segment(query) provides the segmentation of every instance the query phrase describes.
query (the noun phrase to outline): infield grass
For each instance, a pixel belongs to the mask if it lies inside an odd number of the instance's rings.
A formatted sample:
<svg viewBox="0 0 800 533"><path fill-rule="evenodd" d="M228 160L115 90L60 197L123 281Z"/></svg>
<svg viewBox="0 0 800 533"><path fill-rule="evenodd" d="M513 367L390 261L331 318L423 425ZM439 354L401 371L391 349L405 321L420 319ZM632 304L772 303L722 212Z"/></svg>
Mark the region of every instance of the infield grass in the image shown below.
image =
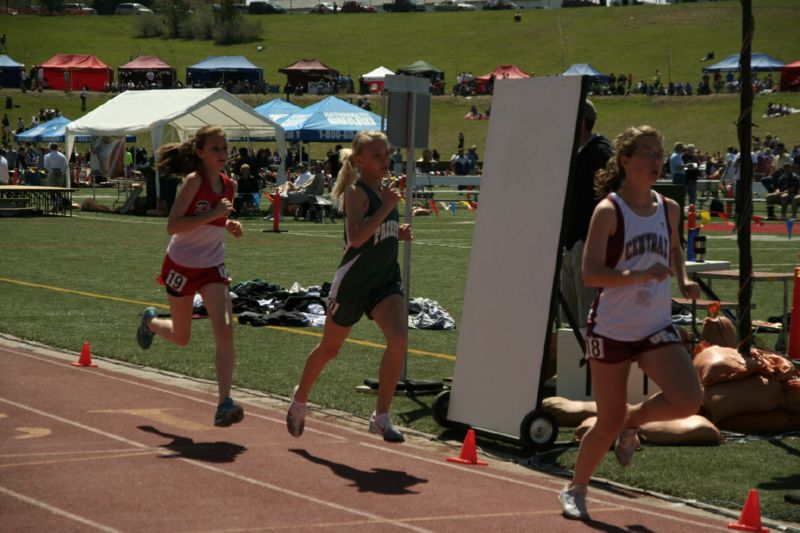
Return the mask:
<svg viewBox="0 0 800 533"><path fill-rule="evenodd" d="M164 290L155 283L167 240L164 219L75 212L75 216L2 220L0 331L75 352L88 340L94 357L104 357L214 380L214 343L207 320L195 320L191 344L184 350L157 339L150 351L141 351L133 340L140 311L148 304L167 312ZM641 466L623 471L607 458L597 475L676 496L731 507L741 505L749 487L759 487L764 515L788 521L800 521L797 509L782 501L783 493L800 481L797 471L787 469L800 452L800 438L788 437L772 440L748 440L711 448L647 446L636 458ZM236 282L260 278L289 288L295 281L305 287L329 282L341 255L343 225L287 221L283 225L289 232L278 234L262 231L272 226L258 218L244 219L245 235L240 241L226 240L227 262ZM462 209L455 215L414 219L411 296L435 299L460 323L475 214ZM235 385L287 397L300 375L307 353L319 339L320 328L251 327L235 325L237 356ZM311 402L367 417L374 407L374 397L354 392L365 378L376 377L383 339L373 322L363 320L355 326L340 356L330 364L313 390ZM459 331L410 331L408 377L441 380L452 375ZM753 239L753 254L756 270L789 271L796 262L800 240L788 240L782 235L756 235ZM392 411L402 425L446 438L464 438L459 431L441 429L431 418L431 397L397 398ZM769 283L756 286L753 317L763 319L781 313L782 288ZM735 241L728 233L708 233L708 259L730 260L735 269L739 258ZM574 460L574 448L560 445L541 457L541 461L570 468ZM481 438L481 446L498 454L520 458L527 456L519 446ZM510 302L508 317L487 317L486 334L491 334L493 320L525 320L525 307L533 302ZM736 285L715 285L724 299L736 299ZM773 345L775 334L758 337L761 344ZM564 429L559 439L569 440L572 430Z"/></svg>
<svg viewBox="0 0 800 533"><path fill-rule="evenodd" d="M204 42L133 39L129 17L0 17L13 59L32 65L59 53L94 53L114 68L137 54L154 54L176 67L181 78L186 67L210 55L244 55L263 68L269 83L284 83L276 70L303 57L314 57L355 77L381 64L394 69L422 58L445 70L448 87L461 69L482 75L498 64L513 63L538 75L556 74L574 62L588 62L605 72L625 72L649 80L657 67L665 78L697 83L702 65L698 60L713 49L718 60L739 49L740 31L739 1L652 7L529 11L516 26L506 12L339 15L336 19L306 15L263 17L265 51L257 55L255 45L223 47ZM196 320L191 345L183 350L157 340L149 352L140 351L133 340L139 313L146 304L166 311L166 296L155 282L166 242L165 220L78 212L71 218L0 219L0 331L77 353L87 340L95 355L213 380L213 340L207 321ZM798 436L780 438L732 440L722 447L645 447L632 469L622 470L608 457L597 472L598 476L679 497L739 509L750 487L759 488L763 516L800 523L800 509L783 502L784 492L800 487ZM342 223L324 225L287 221L288 234L265 233L267 222L245 218L245 236L239 241L227 241L227 260L236 281L259 278L288 287L295 281L307 287L329 281L341 256ZM598 131L612 137L630 124L651 123L664 133L667 145L677 140L695 143L701 151L719 151L737 143L734 123L739 113L739 95L723 94L706 97L597 97ZM456 215L414 219L411 296L436 299L460 324L474 216L462 209ZM286 397L300 375L306 354L319 339L319 329L236 326L236 385ZM376 376L383 339L374 325L365 320L356 325L340 356L329 366L312 392L312 403L366 416L373 410L374 398L353 392L364 378ZM796 29L800 5L793 0L762 0L753 4L757 28L752 51L766 52L788 63L800 58ZM487 122L462 119L473 103L483 112L492 102L487 96L473 99L434 97L431 115L431 146L447 157L454 148L459 131L484 154ZM411 331L409 342L408 377L438 380L452 376L459 332ZM799 241L777 235L753 235L754 269L787 273L798 263ZM27 121L41 107L59 107L70 119L81 117L79 95L47 91L35 94L2 89L0 99L10 95L17 106L8 112L13 125L19 115ZM761 119L767 102L780 101L800 109L800 94L757 95L754 106L754 135L778 135L790 146L800 143L800 114L778 119ZM396 398L394 415L402 425L445 438L462 439L463 433L439 428L430 417L431 397ZM753 319L764 319L782 313L782 287L776 283L755 286ZM728 260L738 268L736 239L729 233L708 233L708 259ZM540 463L572 468L575 448L562 445L539 457ZM492 452L518 459L527 456L520 447L479 436L480 445ZM737 300L736 284L715 283L724 299ZM524 302L505 319L525 320ZM111 96L91 93L89 110ZM275 96L243 96L251 106ZM311 145L313 157L322 157L328 145ZM759 335L758 343L773 346L775 335ZM305 96L298 101L303 106L317 99ZM560 440L567 441L572 430L562 430Z"/></svg>

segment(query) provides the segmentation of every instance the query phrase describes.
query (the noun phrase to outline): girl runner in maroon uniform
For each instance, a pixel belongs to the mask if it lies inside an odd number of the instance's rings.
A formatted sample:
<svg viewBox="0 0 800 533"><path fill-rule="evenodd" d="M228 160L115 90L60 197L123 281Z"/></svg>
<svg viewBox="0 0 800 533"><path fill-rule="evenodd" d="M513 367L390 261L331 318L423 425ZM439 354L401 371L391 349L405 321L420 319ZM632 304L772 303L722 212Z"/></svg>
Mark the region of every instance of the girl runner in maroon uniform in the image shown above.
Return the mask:
<svg viewBox="0 0 800 533"><path fill-rule="evenodd" d="M616 437L616 456L622 466L628 466L638 445L637 428L647 422L680 418L696 414L703 397L698 375L671 319L671 297L670 272L675 274L678 287L684 295L697 300L700 288L687 277L677 231L680 215L678 204L651 190L660 175L664 159L661 136L649 126L627 128L614 142L614 154L604 170L599 170L595 178L596 191L602 199L593 214L584 251L582 269L585 286L599 288L589 318L586 345L598 415L596 423L582 438L572 481L558 495L566 518L585 520L589 518L586 506L587 485L593 472ZM628 373L634 360L662 391L639 404L628 406L626 400Z"/></svg>
<svg viewBox="0 0 800 533"><path fill-rule="evenodd" d="M226 230L238 239L242 234L242 226L238 221L229 219L236 190L236 183L223 173L228 157L226 136L223 128L206 126L197 131L194 137L183 143L165 145L159 151L158 169L164 175L186 175L182 186L170 211L167 230L171 237L159 280L168 293L171 319L157 318L156 308L149 307L144 310L137 333L137 341L142 349L149 349L155 334L179 346L186 346L190 341L194 294L199 291L207 310L216 341L216 366L219 400L214 422L216 426L226 427L243 419L243 410L229 396L232 383L235 360L233 338L232 309L228 289L230 281L224 262L224 235Z"/></svg>

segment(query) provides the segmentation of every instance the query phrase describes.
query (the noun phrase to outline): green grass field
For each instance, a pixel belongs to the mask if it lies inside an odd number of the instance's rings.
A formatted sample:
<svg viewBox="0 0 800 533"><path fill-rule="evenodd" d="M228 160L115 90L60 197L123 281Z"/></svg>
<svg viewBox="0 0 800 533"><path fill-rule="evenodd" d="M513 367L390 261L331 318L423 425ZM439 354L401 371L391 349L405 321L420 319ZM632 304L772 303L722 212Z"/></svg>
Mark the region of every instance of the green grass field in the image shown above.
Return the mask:
<svg viewBox="0 0 800 533"><path fill-rule="evenodd" d="M516 26L507 12L388 14L319 17L304 15L263 18L265 52L255 53L255 44L222 48L209 43L133 39L127 17L0 17L13 59L33 65L59 53L94 53L114 68L137 54L156 54L180 71L209 55L245 55L263 68L270 83L285 81L276 71L302 57L314 57L355 76L382 64L392 69L422 58L446 70L448 86L460 69L483 75L497 64L514 63L539 75L556 74L574 62L588 62L602 70L649 78L657 67L675 80L698 81L702 64L698 60L713 49L719 59L738 50L740 35L739 1L655 7L529 11ZM164 219L77 213L71 218L2 219L0 246L0 331L78 353L84 341L91 342L92 354L213 380L213 340L207 322L197 320L190 348L180 349L157 340L152 350L143 353L133 341L139 313L148 304L166 311L166 297L155 281L167 240ZM607 459L597 473L600 477L667 494L729 508L740 508L750 487L760 489L763 516L800 523L800 509L783 502L784 491L800 486L796 465L800 438L792 437L736 440L720 447L646 447L634 468L624 471ZM305 286L328 282L341 256L342 223L324 225L287 221L288 234L265 233L267 222L245 218L245 237L227 242L227 260L236 281L259 278L288 287L296 281ZM649 123L662 130L668 144L678 140L695 143L701 150L717 151L736 143L735 123L739 104L738 94L706 97L606 97L595 99L599 112L598 130L611 137L630 124ZM411 296L436 299L460 323L475 214L460 210L457 215L414 219ZM300 375L305 356L318 339L318 329L256 328L236 325L237 386L287 396ZM353 392L364 378L376 376L382 338L372 322L358 323L340 357L332 363L313 391L312 402L368 417L375 399ZM753 51L766 52L788 62L800 58L796 28L800 7L794 0L755 1L756 32ZM462 120L472 102L484 110L490 99L434 98L431 119L431 146L448 156L460 131L484 153L487 122ZM411 331L408 372L410 378L440 379L452 376L459 332ZM784 235L753 235L754 269L787 272L797 264L800 240L787 240ZM800 144L800 115L777 119L761 119L768 101L781 101L800 109L799 94L758 95L754 109L754 135L776 134L790 145ZM0 101L10 94L17 105L8 115L28 118L41 107L59 107L70 119L81 116L78 95L49 92L34 94L0 89ZM445 438L463 438L462 432L440 429L430 417L431 398L397 398L393 411L402 425ZM754 320L781 314L781 286L765 284L756 286ZM708 258L739 262L735 237L727 233L709 233ZM576 448L560 445L538 459L544 465L572 468ZM527 455L518 446L479 437L484 449L518 459ZM716 284L724 299L737 300L736 285ZM108 95L91 94L89 109L101 104ZM774 334L757 338L761 345L774 345ZM100 190L101 203L111 204L110 191ZM244 97L252 105L264 103L265 97ZM322 155L327 146L314 144L312 155Z"/></svg>
<svg viewBox="0 0 800 533"><path fill-rule="evenodd" d="M207 379L214 379L213 341L207 321L196 320L190 348L180 349L157 340L151 350L143 353L135 344L134 335L141 309L148 304L167 311L165 294L155 281L167 240L164 219L75 212L72 218L4 219L0 259L0 331L78 353L87 340L95 357L105 357ZM782 501L784 491L799 484L798 473L786 469L800 451L798 436L778 439L737 441L713 448L648 446L636 459L640 466L624 471L608 458L597 473L601 477L667 494L731 508L741 505L749 487L760 488L763 515L782 520L800 522L799 510ZM267 222L254 218L244 219L245 235L240 241L227 241L227 261L237 282L259 278L288 287L295 282L307 287L329 281L341 254L342 225L286 221L287 233L273 234ZM456 215L414 219L411 296L435 299L460 323L475 213L459 210ZM287 396L298 379L307 353L319 339L320 329L235 326L237 353L236 386ZM354 329L339 358L329 366L311 394L313 403L367 417L374 407L374 397L355 393L364 378L375 377L383 340L375 325L364 319ZM459 331L410 331L408 376L413 379L443 379L452 375ZM778 235L753 237L753 254L756 270L789 271L795 264L800 242ZM443 430L431 419L431 397L397 398L393 410L400 424L444 438L464 438L458 430ZM781 313L781 287L763 283L754 291L755 319ZM731 234L709 233L708 257L738 263L738 250ZM560 445L538 459L542 463L557 467L572 468L576 448ZM480 438L481 447L502 456L520 458L528 456L518 445ZM716 286L724 299L736 299L736 286L732 284ZM758 337L758 343L769 346L776 341L774 333ZM570 439L571 429L564 429L559 440Z"/></svg>
<svg viewBox="0 0 800 533"><path fill-rule="evenodd" d="M445 71L448 90L461 70L483 75L499 64L512 63L536 75L557 75L573 63L589 63L604 72L626 73L649 82L658 68L665 80L699 82L704 64L699 60L713 49L718 60L739 50L741 42L741 10L739 2L733 0L707 3L589 9L532 10L525 13L522 24L512 23L512 14L503 11L352 14L333 17L298 14L279 16L250 16L263 24L262 42L224 47L206 41L134 39L131 17L109 16L81 17L0 16L0 24L8 37L9 56L29 66L43 62L58 53L95 54L114 69L139 54L156 55L175 67L183 79L186 67L212 55L243 55L262 68L269 83L284 85L286 77L277 70L302 58L316 58L354 78L380 65L395 69L422 58ZM660 129L669 145L677 141L694 143L701 151L722 151L738 142L734 123L739 113L739 97L735 93L702 97L597 97L599 116L597 130L612 137L630 125L648 123ZM796 37L796 22L800 17L800 5L792 0L759 0L753 8L756 25L752 52L766 52L787 63L800 59L800 41ZM458 132L463 130L468 144L476 144L483 154L488 122L462 119L474 103L481 112L491 105L490 97L465 98L437 97L432 104L430 145L446 157L454 151ZM778 119L762 119L768 102L779 101L800 109L800 93L756 96L753 109L754 135L772 134L792 145L800 143L800 114ZM8 112L13 124L20 115L27 122L40 107L57 107L72 120L82 116L78 94L48 93L23 95L17 90L0 90L0 102L9 94L20 107ZM279 95L243 96L250 105L259 105ZM92 93L88 103L90 110L107 100L109 95ZM313 144L310 148L314 157L323 156L329 145ZM315 101L315 97L300 98L300 106ZM381 112L377 97L373 109ZM265 47L262 52L255 51L258 44Z"/></svg>

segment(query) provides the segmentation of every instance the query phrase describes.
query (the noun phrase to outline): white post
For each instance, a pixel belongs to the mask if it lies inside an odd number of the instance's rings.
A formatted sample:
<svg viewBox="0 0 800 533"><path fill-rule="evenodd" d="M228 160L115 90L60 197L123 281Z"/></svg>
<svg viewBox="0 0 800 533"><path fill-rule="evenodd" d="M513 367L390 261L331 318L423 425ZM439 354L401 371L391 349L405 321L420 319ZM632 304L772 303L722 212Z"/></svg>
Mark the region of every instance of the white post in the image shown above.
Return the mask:
<svg viewBox="0 0 800 533"><path fill-rule="evenodd" d="M408 101L408 138L407 143L406 194L405 222L411 226L412 220L412 206L415 183L415 136L416 94L410 91L406 93ZM406 313L409 309L410 295L411 247L411 240L404 241L403 264L403 288ZM408 356L406 350L400 381L407 381L407 366ZM408 333L408 320L406 320L406 336Z"/></svg>

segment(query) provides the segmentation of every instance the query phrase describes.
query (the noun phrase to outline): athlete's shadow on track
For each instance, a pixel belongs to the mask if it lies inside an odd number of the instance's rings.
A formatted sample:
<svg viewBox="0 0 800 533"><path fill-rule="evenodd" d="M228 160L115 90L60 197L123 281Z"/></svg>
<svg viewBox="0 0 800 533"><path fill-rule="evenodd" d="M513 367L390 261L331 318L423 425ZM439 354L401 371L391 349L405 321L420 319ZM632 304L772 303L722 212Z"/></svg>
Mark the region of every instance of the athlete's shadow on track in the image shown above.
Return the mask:
<svg viewBox="0 0 800 533"><path fill-rule="evenodd" d="M233 462L237 456L248 448L237 444L226 442L202 442L196 443L191 438L170 434L159 430L152 426L137 426L140 430L166 438L174 439L170 443L159 446L172 451L174 453L167 455L161 455L160 458L180 458L191 459L215 463L222 463Z"/></svg>
<svg viewBox="0 0 800 533"><path fill-rule="evenodd" d="M371 492L390 495L417 494L417 492L408 489L416 484L427 483L427 479L418 478L402 471L374 468L370 471L361 470L312 455L306 449L290 449L290 451L314 463L328 467L335 475L351 481L353 486L357 487L359 492Z"/></svg>
<svg viewBox="0 0 800 533"><path fill-rule="evenodd" d="M654 533L652 530L642 525L637 524L622 526L622 527L609 524L593 519L582 522L582 525L592 529L609 533Z"/></svg>

